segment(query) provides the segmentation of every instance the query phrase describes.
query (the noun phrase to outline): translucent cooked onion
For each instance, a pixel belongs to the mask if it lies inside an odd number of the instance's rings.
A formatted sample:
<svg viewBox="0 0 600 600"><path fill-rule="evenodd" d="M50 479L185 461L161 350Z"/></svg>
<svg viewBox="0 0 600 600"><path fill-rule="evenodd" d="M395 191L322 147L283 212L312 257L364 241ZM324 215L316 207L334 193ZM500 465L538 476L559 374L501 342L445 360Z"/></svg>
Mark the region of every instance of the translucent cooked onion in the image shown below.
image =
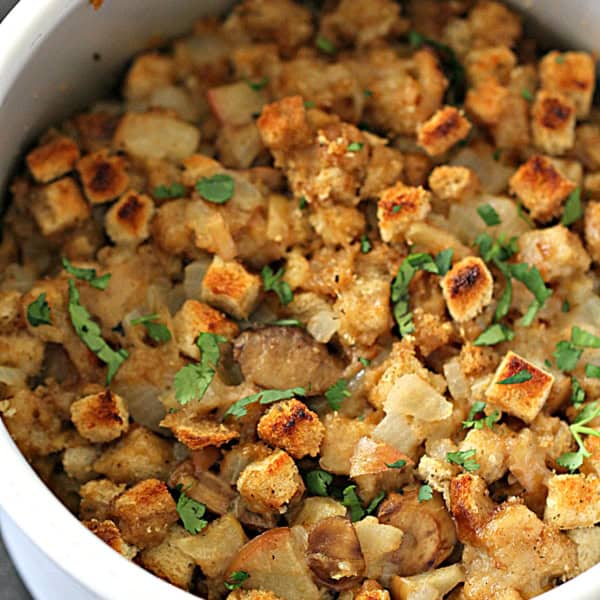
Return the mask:
<svg viewBox="0 0 600 600"><path fill-rule="evenodd" d="M458 357L455 357L445 363L443 367L443 371L450 393L454 399L459 400L467 398L469 391L469 385L465 377L459 361Z"/></svg>
<svg viewBox="0 0 600 600"><path fill-rule="evenodd" d="M183 285L186 299L198 299L200 296L202 281L210 265L212 258L209 254L206 254L186 266L184 270L184 280Z"/></svg>
<svg viewBox="0 0 600 600"><path fill-rule="evenodd" d="M504 165L498 161L494 160L494 152L493 148L485 144L481 144L477 147L468 147L461 150L453 157L449 164L456 166L463 166L471 169L476 173L480 180L484 191L492 194L496 194L507 188L508 181L514 172L513 168Z"/></svg>
<svg viewBox="0 0 600 600"><path fill-rule="evenodd" d="M415 374L407 374L398 378L389 392L384 404L384 409L387 415L391 413L409 415L424 421L436 421L448 418L452 413L452 405L428 383Z"/></svg>
<svg viewBox="0 0 600 600"><path fill-rule="evenodd" d="M10 387L23 387L25 384L26 375L22 370L15 368L3 366L0 366L0 382Z"/></svg>
<svg viewBox="0 0 600 600"><path fill-rule="evenodd" d="M143 383L122 383L114 386L116 393L123 397L127 404L131 416L134 421L154 431L160 431L159 422L165 417L165 409L163 405L159 400L160 388L155 386Z"/></svg>
<svg viewBox="0 0 600 600"><path fill-rule="evenodd" d="M311 317L307 324L307 330L318 342L325 343L329 342L333 336L338 330L340 325L340 321L334 311L329 309L330 310L321 310Z"/></svg>

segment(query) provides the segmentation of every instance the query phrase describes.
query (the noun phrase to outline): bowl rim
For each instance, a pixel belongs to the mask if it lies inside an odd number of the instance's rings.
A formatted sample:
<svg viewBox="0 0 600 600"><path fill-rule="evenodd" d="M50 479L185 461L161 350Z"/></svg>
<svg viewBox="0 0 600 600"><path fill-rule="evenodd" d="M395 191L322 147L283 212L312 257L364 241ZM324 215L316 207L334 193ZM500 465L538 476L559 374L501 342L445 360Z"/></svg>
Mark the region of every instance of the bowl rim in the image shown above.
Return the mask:
<svg viewBox="0 0 600 600"><path fill-rule="evenodd" d="M0 507L35 546L39 548L60 571L103 600L119 600L125 597L138 597L146 592L151 597L165 597L175 600L188 600L192 595L168 583L121 556L84 527L52 493L35 472L18 448L0 418L0 454L3 458L3 482L0 486ZM0 24L0 110L10 89L30 57L37 44L53 31L55 27L77 7L86 4L87 0L20 0ZM545 600L557 600L566 594L574 600L593 599L589 594L599 590L600 563L575 578L539 596Z"/></svg>

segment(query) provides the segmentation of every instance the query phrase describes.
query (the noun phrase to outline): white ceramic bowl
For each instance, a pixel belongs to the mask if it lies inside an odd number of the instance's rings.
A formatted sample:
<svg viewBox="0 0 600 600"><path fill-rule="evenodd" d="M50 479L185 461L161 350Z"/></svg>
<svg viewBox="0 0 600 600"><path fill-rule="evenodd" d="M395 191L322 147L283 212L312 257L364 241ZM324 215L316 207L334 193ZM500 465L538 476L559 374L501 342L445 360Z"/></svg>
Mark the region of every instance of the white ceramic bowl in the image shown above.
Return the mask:
<svg viewBox="0 0 600 600"><path fill-rule="evenodd" d="M0 26L0 187L2 191L24 147L48 125L98 97L116 82L128 57L143 48L157 34L168 38L185 31L195 17L225 10L231 2L214 0L106 0L102 8L95 12L85 0L22 0ZM29 589L37 600L113 600L137 598L171 600L184 599L190 596L126 561L81 526L50 492L32 470L0 422L0 455L2 459L0 490L0 519L8 547ZM513 3L521 6L536 20L563 39L570 47L592 49L600 33L600 3L595 0L520 0ZM542 597L546 600L594 600L600 597L600 565ZM101 54L99 62L92 59L95 52Z"/></svg>

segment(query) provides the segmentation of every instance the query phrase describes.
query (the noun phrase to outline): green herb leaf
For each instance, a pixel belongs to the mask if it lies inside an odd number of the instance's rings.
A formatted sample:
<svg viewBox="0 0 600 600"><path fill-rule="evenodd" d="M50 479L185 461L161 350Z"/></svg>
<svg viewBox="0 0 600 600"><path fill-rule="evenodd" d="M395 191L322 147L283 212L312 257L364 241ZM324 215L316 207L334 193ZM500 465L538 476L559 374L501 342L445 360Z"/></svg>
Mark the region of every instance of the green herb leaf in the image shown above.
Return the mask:
<svg viewBox="0 0 600 600"><path fill-rule="evenodd" d="M320 34L316 39L315 42L316 47L321 51L326 54L332 55L336 54L337 50L335 45L330 40Z"/></svg>
<svg viewBox="0 0 600 600"><path fill-rule="evenodd" d="M301 196L300 200L299 201L299 207L302 211L304 209L308 206L308 202L305 196Z"/></svg>
<svg viewBox="0 0 600 600"><path fill-rule="evenodd" d="M561 341L557 343L553 355L557 366L560 370L568 372L574 370L582 354L582 350L577 348L569 341Z"/></svg>
<svg viewBox="0 0 600 600"><path fill-rule="evenodd" d="M359 152L364 146L364 144L360 142L351 142L347 147L347 151L350 152Z"/></svg>
<svg viewBox="0 0 600 600"><path fill-rule="evenodd" d="M440 252L435 256L434 261L437 267L437 271L440 276L445 276L450 269L452 265L452 260L454 252L454 248L449 248Z"/></svg>
<svg viewBox="0 0 600 600"><path fill-rule="evenodd" d="M206 510L206 506L189 497L183 492L181 492L176 507L177 512L181 520L186 531L194 536L207 526L208 522L202 518L204 515Z"/></svg>
<svg viewBox="0 0 600 600"><path fill-rule="evenodd" d="M176 373L174 380L175 398L180 404L184 405L193 400L201 400L212 382L220 356L219 344L227 341L226 337L211 333L201 332L196 342L201 352L201 359L199 364L189 364L185 366Z"/></svg>
<svg viewBox="0 0 600 600"><path fill-rule="evenodd" d="M359 357L358 360L365 368L370 366L371 365L371 361L368 359L363 357Z"/></svg>
<svg viewBox="0 0 600 600"><path fill-rule="evenodd" d="M574 376L571 379L571 403L577 406L581 404L585 401L586 397L585 391L581 387L578 380Z"/></svg>
<svg viewBox="0 0 600 600"><path fill-rule="evenodd" d="M499 412L495 409L491 414L475 420L475 416L479 413L483 413L486 403L481 401L475 401L471 408L466 421L463 421L462 425L464 429L472 428L479 430L486 426L490 429L492 429L494 424L499 420L500 416Z"/></svg>
<svg viewBox="0 0 600 600"><path fill-rule="evenodd" d="M530 266L524 263L510 264L510 271L513 277L523 283L534 296L539 303L541 308L545 302L552 294L552 290L546 287L539 271L535 266Z"/></svg>
<svg viewBox="0 0 600 600"><path fill-rule="evenodd" d="M72 324L77 334L83 342L100 360L106 364L108 369L106 383L108 386L121 365L128 357L128 353L124 348L117 351L113 350L102 337L100 327L96 322L92 320L91 316L87 310L80 302L80 294L73 279L69 279L69 297L68 310Z"/></svg>
<svg viewBox="0 0 600 600"><path fill-rule="evenodd" d="M315 102L310 100L306 100L308 101L304 101L304 108L307 109L312 109L316 107Z"/></svg>
<svg viewBox="0 0 600 600"><path fill-rule="evenodd" d="M494 240L488 233L482 233L476 237L474 242L478 247L479 253L485 262L495 261L500 268L502 262L506 261L518 251L518 238L514 235L507 243L503 234Z"/></svg>
<svg viewBox="0 0 600 600"><path fill-rule="evenodd" d="M265 291L273 291L278 295L280 302L284 305L289 304L293 299L293 293L289 284L282 279L286 269L282 267L275 273L270 266L267 265L262 268L261 274L263 285Z"/></svg>
<svg viewBox="0 0 600 600"><path fill-rule="evenodd" d="M544 362L544 366L545 364L546 368L550 369L552 368L552 364L550 360L549 359L545 359Z"/></svg>
<svg viewBox="0 0 600 600"><path fill-rule="evenodd" d="M88 282L93 287L101 290L105 290L109 283L111 276L110 272L102 276L98 277L95 269L93 269L74 267L66 257L62 257L62 265L67 272L80 280Z"/></svg>
<svg viewBox="0 0 600 600"><path fill-rule="evenodd" d="M564 64L565 60L565 57L562 55L558 55L555 60L557 64Z"/></svg>
<svg viewBox="0 0 600 600"><path fill-rule="evenodd" d="M406 464L406 460L400 459L392 463L385 463L388 468L392 468L397 469L403 468Z"/></svg>
<svg viewBox="0 0 600 600"><path fill-rule="evenodd" d="M330 407L336 411L340 409L344 398L351 397L351 392L347 388L347 383L345 379L341 378L325 392L325 397L327 400Z"/></svg>
<svg viewBox="0 0 600 600"><path fill-rule="evenodd" d="M175 182L170 185L160 185L154 188L153 196L158 199L170 199L179 198L185 196L186 192L186 188L180 183Z"/></svg>
<svg viewBox="0 0 600 600"><path fill-rule="evenodd" d="M433 491L430 485L425 484L420 487L418 493L418 502L420 503L426 501L431 500L433 496Z"/></svg>
<svg viewBox="0 0 600 600"><path fill-rule="evenodd" d="M165 343L171 340L172 336L170 331L164 324L154 322L159 319L159 315L155 314L152 314L133 319L129 322L133 325L142 325L144 326L149 337L154 341L158 343Z"/></svg>
<svg viewBox="0 0 600 600"><path fill-rule="evenodd" d="M368 89L364 89L366 90L363 90L363 95L366 97L372 97L374 92Z"/></svg>
<svg viewBox="0 0 600 600"><path fill-rule="evenodd" d="M518 199L517 205L517 209L518 217L527 224L530 228L534 228L535 226L533 222L528 213L524 210L522 202Z"/></svg>
<svg viewBox="0 0 600 600"><path fill-rule="evenodd" d="M373 499L366 508L365 513L369 515L373 514L380 504L385 497L385 491L380 491Z"/></svg>
<svg viewBox="0 0 600 600"><path fill-rule="evenodd" d="M27 312L27 321L34 327L45 324L51 324L51 310L46 298L46 293L43 292L32 302L28 305Z"/></svg>
<svg viewBox="0 0 600 600"><path fill-rule="evenodd" d="M234 571L224 583L227 590L232 591L237 589L251 576L245 571Z"/></svg>
<svg viewBox="0 0 600 600"><path fill-rule="evenodd" d="M371 242L370 241L366 234L362 234L360 238L360 249L363 254L366 254L370 252L372 248Z"/></svg>
<svg viewBox="0 0 600 600"><path fill-rule="evenodd" d="M525 88L523 88L521 92L521 96L527 101L529 102L533 102L534 98L532 92Z"/></svg>
<svg viewBox="0 0 600 600"><path fill-rule="evenodd" d="M502 152L502 150L498 148L499 149L496 149L492 155L493 160L497 162L500 160Z"/></svg>
<svg viewBox="0 0 600 600"><path fill-rule="evenodd" d="M308 491L312 494L318 496L328 496L328 486L333 482L333 475L320 469L316 469L308 472L306 475L306 486Z"/></svg>
<svg viewBox="0 0 600 600"><path fill-rule="evenodd" d="M574 345L585 348L600 348L600 337L590 333L574 325L571 332L571 341Z"/></svg>
<svg viewBox="0 0 600 600"><path fill-rule="evenodd" d="M270 322L269 325L276 326L280 326L299 327L303 328L304 326L302 322L297 319L293 319L281 319Z"/></svg>
<svg viewBox="0 0 600 600"><path fill-rule="evenodd" d="M578 446L578 451L565 453L557 459L557 463L573 472L582 465L584 458L589 457L590 453L586 448L581 436L584 435L591 435L595 437L600 437L600 431L586 426L591 421L600 415L600 406L597 400L590 403L578 414L569 428Z"/></svg>
<svg viewBox="0 0 600 600"><path fill-rule="evenodd" d="M283 390L264 390L241 399L233 403L228 409L223 416L224 418L230 415L238 418L247 415L247 406L256 402L263 404L269 404L281 400L289 399L298 396L306 396L305 388L300 387Z"/></svg>
<svg viewBox="0 0 600 600"><path fill-rule="evenodd" d="M571 472L575 471L582 465L584 458L583 453L579 452L567 452L563 454L557 458L557 464L571 471Z"/></svg>
<svg viewBox="0 0 600 600"><path fill-rule="evenodd" d="M270 81L268 77L263 77L261 80L254 82L248 79L245 80L245 81L249 87L255 91L259 91L263 89L269 82Z"/></svg>
<svg viewBox="0 0 600 600"><path fill-rule="evenodd" d="M475 462L474 457L476 453L476 449L470 449L465 451L449 452L447 454L447 462L456 464L463 467L465 470L470 472L478 470L480 466L479 464Z"/></svg>
<svg viewBox="0 0 600 600"><path fill-rule="evenodd" d="M585 367L585 375L586 377L595 378L600 378L600 366L598 366L590 364L586 364Z"/></svg>
<svg viewBox="0 0 600 600"><path fill-rule="evenodd" d="M492 325L478 336L472 344L476 346L490 346L507 341L511 341L514 337L514 332L505 325L496 323Z"/></svg>
<svg viewBox="0 0 600 600"><path fill-rule="evenodd" d="M505 280L505 287L501 296L498 301L494 317L495 321L499 321L507 315L510 309L512 301L512 281L509 275Z"/></svg>
<svg viewBox="0 0 600 600"><path fill-rule="evenodd" d="M356 492L356 485L349 485L343 491L343 495L342 504L349 509L351 521L355 522L361 519L365 515L365 511Z"/></svg>
<svg viewBox="0 0 600 600"><path fill-rule="evenodd" d="M565 226L569 226L578 220L583 216L583 209L581 199L581 188L577 187L568 197L564 207L561 223Z"/></svg>
<svg viewBox="0 0 600 600"><path fill-rule="evenodd" d="M532 375L530 371L524 368L513 375L506 378L497 382L499 384L506 385L510 385L523 383L528 381L532 379Z"/></svg>
<svg viewBox="0 0 600 600"><path fill-rule="evenodd" d="M568 301L569 300L564 300L562 305L561 307L561 311L564 313L568 313L570 310L570 305Z"/></svg>
<svg viewBox="0 0 600 600"><path fill-rule="evenodd" d="M233 197L235 187L234 180L229 174L216 174L210 177L202 177L196 184L195 188L202 198L210 202L218 204L224 204Z"/></svg>
<svg viewBox="0 0 600 600"><path fill-rule="evenodd" d="M493 226L501 224L501 220L496 210L489 204L484 204L477 207L477 211L482 220L484 221L487 226Z"/></svg>

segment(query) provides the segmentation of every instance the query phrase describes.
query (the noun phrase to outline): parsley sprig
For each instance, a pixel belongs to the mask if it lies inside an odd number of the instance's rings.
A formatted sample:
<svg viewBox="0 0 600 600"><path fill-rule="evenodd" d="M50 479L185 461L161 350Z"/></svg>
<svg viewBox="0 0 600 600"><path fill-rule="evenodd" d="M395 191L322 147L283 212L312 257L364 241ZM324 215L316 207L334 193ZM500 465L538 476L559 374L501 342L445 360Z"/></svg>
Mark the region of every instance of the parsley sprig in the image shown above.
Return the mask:
<svg viewBox="0 0 600 600"><path fill-rule="evenodd" d="M349 485L342 491L342 503L350 512L350 518L353 523L363 518L364 516L373 514L385 496L385 492L382 491L377 494L367 507L364 507L360 500L356 491L356 485Z"/></svg>
<svg viewBox="0 0 600 600"><path fill-rule="evenodd" d="M497 382L497 384L502 385L512 385L524 383L532 379L533 375L531 373L526 367L516 373Z"/></svg>
<svg viewBox="0 0 600 600"><path fill-rule="evenodd" d="M486 426L490 429L492 429L494 424L499 420L500 416L499 412L495 410L489 415L479 418L475 418L478 414L483 413L486 406L486 403L482 401L476 401L472 406L466 419L462 424L465 429L474 428L472 429L481 430Z"/></svg>
<svg viewBox="0 0 600 600"><path fill-rule="evenodd" d="M333 482L333 475L321 469L317 469L310 471L306 474L305 479L307 489L311 494L324 497L328 496L328 486Z"/></svg>
<svg viewBox="0 0 600 600"><path fill-rule="evenodd" d="M433 496L433 490L428 484L424 484L420 486L418 493L418 502L420 503L426 501L431 500Z"/></svg>
<svg viewBox="0 0 600 600"><path fill-rule="evenodd" d="M154 188L153 196L158 199L170 199L179 198L185 196L186 192L185 186L180 183L176 182L169 185L160 185Z"/></svg>
<svg viewBox="0 0 600 600"><path fill-rule="evenodd" d="M235 186L234 178L227 174L220 173L207 177L203 177L197 182L195 187L197 192L201 195L203 199L216 204L224 204L233 197Z"/></svg>
<svg viewBox="0 0 600 600"><path fill-rule="evenodd" d="M73 266L71 262L66 257L62 257L62 265L66 272L80 280L88 282L93 287L97 289L104 290L108 287L111 276L110 272L98 277L97 275L96 269L90 268L81 268Z"/></svg>
<svg viewBox="0 0 600 600"><path fill-rule="evenodd" d="M203 504L186 495L185 492L181 492L176 507L176 509L186 531L193 535L195 535L205 528L209 524L203 517L206 511L206 506Z"/></svg>
<svg viewBox="0 0 600 600"><path fill-rule="evenodd" d="M478 470L480 466L474 459L476 453L476 449L470 449L465 451L447 452L447 462L462 466L465 470L470 472Z"/></svg>
<svg viewBox="0 0 600 600"><path fill-rule="evenodd" d="M571 329L571 336L570 341L562 340L557 343L553 356L556 362L557 367L562 371L569 372L574 370L585 348L600 348L600 337L599 337L576 326Z"/></svg>
<svg viewBox="0 0 600 600"><path fill-rule="evenodd" d="M158 314L150 314L133 319L129 322L133 325L143 325L149 337L154 341L158 343L165 343L171 340L172 336L170 330L162 323L155 322L160 318Z"/></svg>
<svg viewBox="0 0 600 600"><path fill-rule="evenodd" d="M232 572L228 579L223 583L227 590L232 591L238 589L250 576L248 572L241 570Z"/></svg>
<svg viewBox="0 0 600 600"><path fill-rule="evenodd" d="M233 403L223 415L223 419L230 415L239 418L247 415L247 406L257 402L264 405L283 400L292 398L296 396L306 396L306 389L302 387L296 387L284 390L265 390L245 397Z"/></svg>
<svg viewBox="0 0 600 600"><path fill-rule="evenodd" d="M581 199L581 188L577 187L568 197L564 207L561 223L565 226L569 226L578 220L583 216L583 209Z"/></svg>
<svg viewBox="0 0 600 600"><path fill-rule="evenodd" d="M51 310L46 298L46 293L42 292L37 298L28 305L27 310L27 321L34 327L45 324L51 324Z"/></svg>
<svg viewBox="0 0 600 600"><path fill-rule="evenodd" d="M324 395L329 405L334 411L338 411L341 407L342 403L344 399L351 396L351 392L347 388L347 381L341 377L337 382L328 389L326 391Z"/></svg>
<svg viewBox="0 0 600 600"><path fill-rule="evenodd" d="M591 435L595 437L600 437L600 431L586 426L590 421L600 416L600 406L597 400L587 405L577 416L569 428L578 446L577 452L568 452L561 455L557 460L558 464L572 472L576 470L582 465L584 458L589 457L590 453L586 448L581 436L584 435Z"/></svg>
<svg viewBox="0 0 600 600"><path fill-rule="evenodd" d="M279 298L281 304L286 305L290 303L293 299L293 293L291 288L287 282L282 279L285 272L285 267L280 267L276 273L270 266L267 265L262 268L261 275L265 291L274 291Z"/></svg>

